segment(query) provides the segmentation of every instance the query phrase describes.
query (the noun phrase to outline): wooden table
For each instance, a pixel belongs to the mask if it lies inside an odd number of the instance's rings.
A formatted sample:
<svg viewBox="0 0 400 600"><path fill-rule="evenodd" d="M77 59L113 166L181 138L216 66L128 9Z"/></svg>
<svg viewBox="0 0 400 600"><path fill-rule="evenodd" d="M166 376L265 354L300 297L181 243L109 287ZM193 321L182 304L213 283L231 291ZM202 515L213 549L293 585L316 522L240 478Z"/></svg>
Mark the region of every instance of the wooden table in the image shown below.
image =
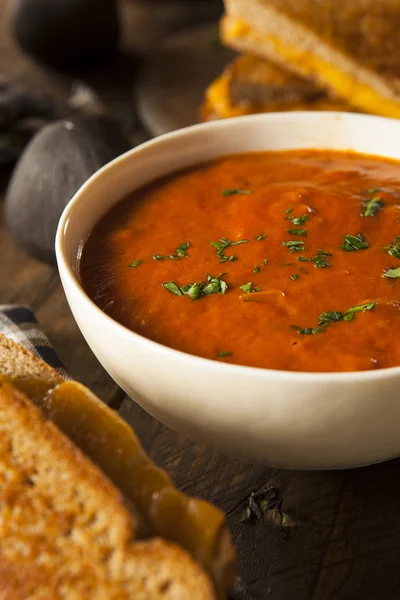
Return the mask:
<svg viewBox="0 0 400 600"><path fill-rule="evenodd" d="M101 367L85 343L73 319L55 270L32 259L19 250L9 236L0 217L0 303L23 303L32 306L40 323L51 339L61 358L74 377L90 387L125 418L135 429L152 458L169 471L180 488L189 494L198 495L215 503L225 511L239 555L241 575L257 597L282 600L397 600L400 596L400 461L349 471L325 472L286 472L241 462L216 453L174 433L148 415L119 389ZM31 87L40 87L60 99L65 99L71 82L70 78L49 72L21 56L9 36L5 14L5 0L0 0L0 72ZM132 112L131 74L122 69L115 72L98 73L90 79L113 109L128 117ZM250 493L266 485L275 489L277 494L276 509L269 512L268 522L258 521L242 522L242 515ZM146 137L146 133L138 126L134 133L138 141ZM8 174L3 173L0 194L4 192ZM113 85L114 93L107 95L106 83ZM283 512L290 517L281 519Z"/></svg>

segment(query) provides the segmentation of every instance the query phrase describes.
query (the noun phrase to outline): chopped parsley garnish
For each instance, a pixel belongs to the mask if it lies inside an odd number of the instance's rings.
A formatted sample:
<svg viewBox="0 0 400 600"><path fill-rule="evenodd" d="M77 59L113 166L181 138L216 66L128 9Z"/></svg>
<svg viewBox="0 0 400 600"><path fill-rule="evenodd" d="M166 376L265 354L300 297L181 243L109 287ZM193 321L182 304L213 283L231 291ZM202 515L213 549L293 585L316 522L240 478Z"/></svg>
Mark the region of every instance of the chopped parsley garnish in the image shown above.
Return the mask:
<svg viewBox="0 0 400 600"><path fill-rule="evenodd" d="M260 288L254 287L253 286L253 282L249 282L240 287L240 289L244 291L245 293L250 294L250 293L260 291Z"/></svg>
<svg viewBox="0 0 400 600"><path fill-rule="evenodd" d="M176 254L180 257L187 257L188 255L186 252L190 245L189 242L185 242L179 246L176 250Z"/></svg>
<svg viewBox="0 0 400 600"><path fill-rule="evenodd" d="M362 216L367 217L372 217L376 215L379 210L383 208L384 204L379 196L374 198L365 199L362 204L362 208L364 212L362 212Z"/></svg>
<svg viewBox="0 0 400 600"><path fill-rule="evenodd" d="M224 357L228 357L233 355L233 353L229 351L221 351L216 355L218 359L219 358Z"/></svg>
<svg viewBox="0 0 400 600"><path fill-rule="evenodd" d="M289 276L291 280L295 281L299 278L299 274L294 274Z"/></svg>
<svg viewBox="0 0 400 600"><path fill-rule="evenodd" d="M308 220L308 216L306 215L302 215L298 217L293 217L292 213L294 209L286 209L285 212L286 216L285 219L291 221L293 225L297 226L302 225Z"/></svg>
<svg viewBox="0 0 400 600"><path fill-rule="evenodd" d="M383 276L389 278L393 279L400 278L400 267L397 267L399 268L389 270L384 273Z"/></svg>
<svg viewBox="0 0 400 600"><path fill-rule="evenodd" d="M179 259L188 257L186 250L189 248L190 244L189 242L185 242L178 246L175 252L175 254L167 255L162 255L154 254L152 258L154 259L152 260L181 260Z"/></svg>
<svg viewBox="0 0 400 600"><path fill-rule="evenodd" d="M266 266L267 264L269 259L268 258L264 258L262 262L262 266Z"/></svg>
<svg viewBox="0 0 400 600"><path fill-rule="evenodd" d="M239 245L250 241L246 239L240 240L233 242L225 238L219 238L221 239L215 242L210 242L216 249L217 255L221 263L228 261L233 261L237 260L237 255L226 256L224 253L225 249L231 246Z"/></svg>
<svg viewBox="0 0 400 600"><path fill-rule="evenodd" d="M317 268L325 268L331 266L331 262L330 264L323 256L317 256L313 259L314 265Z"/></svg>
<svg viewBox="0 0 400 600"><path fill-rule="evenodd" d="M370 195L383 192L384 190L380 188L372 188L364 192L369 195Z"/></svg>
<svg viewBox="0 0 400 600"><path fill-rule="evenodd" d="M228 288L227 284L222 278L224 274L223 273L218 276L214 277L208 274L207 273L206 280L198 283L189 283L181 288L174 282L163 283L162 286L175 295L179 296L188 295L192 300L196 300L203 296L207 296L211 294L218 293L224 294Z"/></svg>
<svg viewBox="0 0 400 600"><path fill-rule="evenodd" d="M189 288L186 292L187 295L193 300L195 300L199 299L202 295L202 289L200 284L194 283Z"/></svg>
<svg viewBox="0 0 400 600"><path fill-rule="evenodd" d="M172 282L167 282L162 284L162 286L170 292L177 296L182 296L183 294L182 290L179 287L176 283L171 281Z"/></svg>
<svg viewBox="0 0 400 600"><path fill-rule="evenodd" d="M292 241L282 242L283 245L288 248L291 253L293 253L300 252L305 250L304 243L305 242L301 241L294 240Z"/></svg>
<svg viewBox="0 0 400 600"><path fill-rule="evenodd" d="M325 326L331 323L336 322L343 320L344 316L344 313L335 311L330 311L328 312L324 312L320 314L318 321L318 325L323 325Z"/></svg>
<svg viewBox="0 0 400 600"><path fill-rule="evenodd" d="M400 259L400 246L399 239L400 241L400 236L397 236L392 242L390 246L386 248L385 249L389 255L390 255L398 259Z"/></svg>
<svg viewBox="0 0 400 600"><path fill-rule="evenodd" d="M262 234L257 236L254 238L258 241L260 241L267 237L267 234Z"/></svg>
<svg viewBox="0 0 400 600"><path fill-rule="evenodd" d="M253 270L253 273L257 273L256 274L260 273L260 267L257 265L256 264Z"/></svg>
<svg viewBox="0 0 400 600"><path fill-rule="evenodd" d="M292 229L289 229L288 228L287 233L300 236L303 237L307 237L307 232L305 229L301 228L296 228Z"/></svg>
<svg viewBox="0 0 400 600"><path fill-rule="evenodd" d="M301 335L314 335L320 333L325 332L325 328L324 327L310 328L301 328L297 326L291 326L291 328L295 330Z"/></svg>
<svg viewBox="0 0 400 600"><path fill-rule="evenodd" d="M331 324L342 321L349 321L353 320L356 313L372 310L375 306L375 302L371 302L355 306L344 312L335 311L323 312L320 315L318 319L318 327L314 329L310 328L301 328L297 326L293 326L291 327L303 335L309 335L322 332Z"/></svg>
<svg viewBox="0 0 400 600"><path fill-rule="evenodd" d="M349 309L344 315L343 320L348 321L354 320L353 319L355 314L359 312L363 312L371 310L375 307L375 302L370 302L372 303L369 303L358 305Z"/></svg>
<svg viewBox="0 0 400 600"><path fill-rule="evenodd" d="M152 258L157 261L162 260L180 260L180 257L177 255L162 255L154 254Z"/></svg>
<svg viewBox="0 0 400 600"><path fill-rule="evenodd" d="M248 195L253 194L253 191L244 189L236 188L232 189L226 189L222 191L222 196L242 195Z"/></svg>
<svg viewBox="0 0 400 600"><path fill-rule="evenodd" d="M142 262L142 260L135 260L135 261L129 264L128 267L129 268L135 268L139 266Z"/></svg>
<svg viewBox="0 0 400 600"><path fill-rule="evenodd" d="M344 237L344 246L341 247L344 251L349 252L360 251L358 250L368 249L369 245L362 234L360 233L355 236L347 233Z"/></svg>
<svg viewBox="0 0 400 600"><path fill-rule="evenodd" d="M334 256L330 253L322 250L318 250L317 255L312 258L302 257L298 257L298 261L303 262L314 262L314 266L317 268L325 268L333 265L330 265L332 264L328 262L325 257L329 257Z"/></svg>

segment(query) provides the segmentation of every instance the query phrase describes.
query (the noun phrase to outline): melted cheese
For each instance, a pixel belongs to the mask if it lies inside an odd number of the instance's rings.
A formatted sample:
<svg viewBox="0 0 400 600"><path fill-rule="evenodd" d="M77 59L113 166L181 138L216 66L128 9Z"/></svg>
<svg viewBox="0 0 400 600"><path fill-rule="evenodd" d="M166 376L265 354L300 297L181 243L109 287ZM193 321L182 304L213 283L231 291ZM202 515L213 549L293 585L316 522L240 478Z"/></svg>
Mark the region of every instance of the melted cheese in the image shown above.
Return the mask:
<svg viewBox="0 0 400 600"><path fill-rule="evenodd" d="M229 24L224 29L224 38L229 42L234 42L236 38L248 39L256 43L263 43L267 42L273 45L275 52L286 61L295 66L297 71L303 75L308 77L312 75L317 77L324 85L332 90L339 96L346 99L353 105L366 112L389 117L400 118L400 103L387 99L368 85L357 81L328 62L322 59L309 51L303 51L295 48L284 42L277 37L262 34L243 21L230 19Z"/></svg>
<svg viewBox="0 0 400 600"><path fill-rule="evenodd" d="M233 105L231 102L229 88L229 80L227 75L222 75L221 77L214 81L208 89L206 95L207 102L213 112L220 118L227 118L245 115L252 112L250 108L240 105Z"/></svg>

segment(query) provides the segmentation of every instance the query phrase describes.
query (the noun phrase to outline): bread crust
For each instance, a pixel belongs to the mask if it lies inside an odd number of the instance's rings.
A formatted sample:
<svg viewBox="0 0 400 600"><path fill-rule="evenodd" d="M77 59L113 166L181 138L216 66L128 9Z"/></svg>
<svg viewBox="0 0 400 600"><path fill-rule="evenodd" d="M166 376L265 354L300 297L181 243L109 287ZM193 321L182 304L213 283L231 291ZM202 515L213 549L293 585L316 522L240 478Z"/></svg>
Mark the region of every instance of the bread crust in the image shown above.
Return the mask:
<svg viewBox="0 0 400 600"><path fill-rule="evenodd" d="M235 571L235 554L223 513L211 504L196 498L189 498L177 490L166 473L149 460L130 426L85 387L73 381L64 381L42 361L13 342L9 343L0 334L0 376L5 369L7 378L28 395L50 420L89 457L124 495L135 515L134 529L142 534L149 526L152 533L177 543L190 553L212 577L219 597L224 599L227 590L233 583ZM181 526L175 526L178 515ZM31 386L31 376L35 385Z"/></svg>
<svg viewBox="0 0 400 600"><path fill-rule="evenodd" d="M326 92L311 82L279 67L262 58L249 54L242 54L229 65L218 79L213 82L206 92L206 98L201 111L201 117L204 121L241 115L248 114L297 110L337 110L349 111L353 110L346 102L329 96Z"/></svg>
<svg viewBox="0 0 400 600"><path fill-rule="evenodd" d="M323 42L356 59L360 64L384 75L400 78L400 38L398 34L400 27L400 5L398 0L252 0L245 2L238 0L225 0L227 13L239 15L248 22L263 30L264 24L262 16L264 8L272 8L289 18L293 23L300 25L312 32ZM254 22L256 14L258 21Z"/></svg>
<svg viewBox="0 0 400 600"><path fill-rule="evenodd" d="M38 600L44 598L72 600L90 599L185 600L189 597L198 600L211 600L215 598L211 582L199 565L183 550L162 540L135 541L135 522L125 506L122 495L111 483L52 422L46 421L38 409L21 393L5 380L0 380L0 600Z"/></svg>

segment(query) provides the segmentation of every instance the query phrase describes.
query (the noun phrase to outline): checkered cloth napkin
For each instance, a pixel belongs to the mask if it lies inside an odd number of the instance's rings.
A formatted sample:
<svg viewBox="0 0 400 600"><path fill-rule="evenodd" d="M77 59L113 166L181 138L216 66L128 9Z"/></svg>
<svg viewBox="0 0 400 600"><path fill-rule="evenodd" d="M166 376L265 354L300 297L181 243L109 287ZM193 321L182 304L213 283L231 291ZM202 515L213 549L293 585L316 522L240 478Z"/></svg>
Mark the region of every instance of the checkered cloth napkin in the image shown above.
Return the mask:
<svg viewBox="0 0 400 600"><path fill-rule="evenodd" d="M31 309L25 306L7 305L0 305L0 333L20 344L37 356L46 362L60 374L63 378L68 379L69 377L68 373L55 352L48 338L40 329L36 319ZM231 594L229 600L255 600L253 596L249 594L243 582L238 578L235 583L234 589Z"/></svg>

